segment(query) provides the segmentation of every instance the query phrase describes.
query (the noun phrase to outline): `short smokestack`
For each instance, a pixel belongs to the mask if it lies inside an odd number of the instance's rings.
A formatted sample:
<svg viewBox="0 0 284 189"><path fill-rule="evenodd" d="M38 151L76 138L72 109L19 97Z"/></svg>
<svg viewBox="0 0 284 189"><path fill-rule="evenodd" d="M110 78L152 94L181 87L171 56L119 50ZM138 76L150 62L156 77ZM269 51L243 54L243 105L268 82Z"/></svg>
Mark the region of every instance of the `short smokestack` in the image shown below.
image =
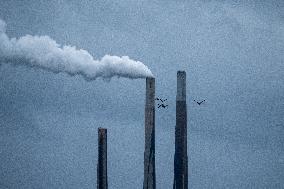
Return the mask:
<svg viewBox="0 0 284 189"><path fill-rule="evenodd" d="M97 189L106 189L108 188L107 173L107 129L103 128L98 128L98 155L97 174Z"/></svg>
<svg viewBox="0 0 284 189"><path fill-rule="evenodd" d="M145 113L145 142L144 163L144 178L143 189L155 189L156 187L155 163L155 78L147 77L146 80L146 92Z"/></svg>
<svg viewBox="0 0 284 189"><path fill-rule="evenodd" d="M174 180L173 189L188 189L188 168L187 145L187 116L186 93L186 72L184 71L178 71L177 74L177 85L176 108L176 116L175 139L175 145L174 168Z"/></svg>

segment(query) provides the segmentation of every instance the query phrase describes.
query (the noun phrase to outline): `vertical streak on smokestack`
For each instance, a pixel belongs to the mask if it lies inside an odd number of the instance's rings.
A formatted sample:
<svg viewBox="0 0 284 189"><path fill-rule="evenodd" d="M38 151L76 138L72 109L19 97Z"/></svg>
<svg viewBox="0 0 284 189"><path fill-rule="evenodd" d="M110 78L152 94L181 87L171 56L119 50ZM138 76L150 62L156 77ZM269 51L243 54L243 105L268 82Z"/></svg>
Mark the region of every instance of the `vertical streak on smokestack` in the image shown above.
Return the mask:
<svg viewBox="0 0 284 189"><path fill-rule="evenodd" d="M151 78L149 77L147 78L146 79L146 93L145 114L145 142L144 163L144 178L143 189L155 189L156 187L155 163L155 78Z"/></svg>
<svg viewBox="0 0 284 189"><path fill-rule="evenodd" d="M98 155L97 174L97 189L106 189L108 188L107 173L107 129L103 128L98 128Z"/></svg>
<svg viewBox="0 0 284 189"><path fill-rule="evenodd" d="M177 85L176 108L176 117L175 140L175 146L174 169L174 180L173 189L188 189L188 168L187 145L187 116L186 93L186 72L184 71L178 71L177 74Z"/></svg>

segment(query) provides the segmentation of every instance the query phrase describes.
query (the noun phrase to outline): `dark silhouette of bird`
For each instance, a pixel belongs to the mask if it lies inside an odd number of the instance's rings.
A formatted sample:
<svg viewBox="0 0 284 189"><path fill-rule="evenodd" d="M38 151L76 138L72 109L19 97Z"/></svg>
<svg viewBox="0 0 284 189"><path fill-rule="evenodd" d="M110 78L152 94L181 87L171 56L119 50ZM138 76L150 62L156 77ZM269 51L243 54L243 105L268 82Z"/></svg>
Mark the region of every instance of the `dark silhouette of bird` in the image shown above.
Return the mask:
<svg viewBox="0 0 284 189"><path fill-rule="evenodd" d="M160 98L156 98L154 99L162 102L162 103L166 101L168 100L166 99L164 99L164 100Z"/></svg>
<svg viewBox="0 0 284 189"><path fill-rule="evenodd" d="M206 101L204 100L199 102L195 100L194 101L199 105L200 105L204 102Z"/></svg>
<svg viewBox="0 0 284 189"><path fill-rule="evenodd" d="M156 98L154 99L161 102L158 104L158 108L162 108L160 107L165 108L169 105L165 105L164 102L168 100L166 99Z"/></svg>
<svg viewBox="0 0 284 189"><path fill-rule="evenodd" d="M159 104L158 103L158 108L163 107L161 108L165 108L169 105Z"/></svg>

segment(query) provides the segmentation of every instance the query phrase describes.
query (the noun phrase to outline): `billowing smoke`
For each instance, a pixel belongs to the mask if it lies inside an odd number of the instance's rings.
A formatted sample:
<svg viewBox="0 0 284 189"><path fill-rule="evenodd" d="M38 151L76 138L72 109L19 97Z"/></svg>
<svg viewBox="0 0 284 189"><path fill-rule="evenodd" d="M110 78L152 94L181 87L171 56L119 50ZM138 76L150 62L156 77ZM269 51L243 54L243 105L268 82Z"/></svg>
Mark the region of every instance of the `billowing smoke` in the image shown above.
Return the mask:
<svg viewBox="0 0 284 189"><path fill-rule="evenodd" d="M62 46L48 36L34 36L28 35L18 38L20 39L13 38L9 38L6 33L6 23L0 19L0 63L9 63L13 65L24 65L32 67L39 68L57 73L62 72L72 75L81 75L88 80L92 80L101 77L105 79L110 79L114 76L134 79L139 78L152 77L153 75L147 66L146 66L141 62L132 60L127 56L122 56L122 57L106 55L99 60L95 60L91 54L85 50L77 48L73 46Z"/></svg>

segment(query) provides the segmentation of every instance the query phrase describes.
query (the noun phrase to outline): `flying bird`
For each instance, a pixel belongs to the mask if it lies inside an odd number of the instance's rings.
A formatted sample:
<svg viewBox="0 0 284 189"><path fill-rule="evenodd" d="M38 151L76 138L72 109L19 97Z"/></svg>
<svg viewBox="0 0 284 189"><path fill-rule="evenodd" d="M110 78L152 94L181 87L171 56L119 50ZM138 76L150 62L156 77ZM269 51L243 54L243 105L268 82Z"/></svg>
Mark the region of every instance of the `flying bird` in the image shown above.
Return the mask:
<svg viewBox="0 0 284 189"><path fill-rule="evenodd" d="M165 105L164 102L168 100L166 99L156 98L154 99L161 102L158 104L158 108L162 108L160 107L165 108L169 105Z"/></svg>
<svg viewBox="0 0 284 189"><path fill-rule="evenodd" d="M160 99L161 102L163 102L167 101L167 99L163 99L165 100Z"/></svg>
<svg viewBox="0 0 284 189"><path fill-rule="evenodd" d="M194 101L199 105L200 105L204 102L206 101L204 100L199 102L195 100Z"/></svg>
<svg viewBox="0 0 284 189"><path fill-rule="evenodd" d="M160 98L156 98L154 99L162 102L162 103L166 101L168 100L166 99L164 99L164 100Z"/></svg>
<svg viewBox="0 0 284 189"><path fill-rule="evenodd" d="M158 108L163 107L161 108L165 108L169 105L159 104L158 103Z"/></svg>

